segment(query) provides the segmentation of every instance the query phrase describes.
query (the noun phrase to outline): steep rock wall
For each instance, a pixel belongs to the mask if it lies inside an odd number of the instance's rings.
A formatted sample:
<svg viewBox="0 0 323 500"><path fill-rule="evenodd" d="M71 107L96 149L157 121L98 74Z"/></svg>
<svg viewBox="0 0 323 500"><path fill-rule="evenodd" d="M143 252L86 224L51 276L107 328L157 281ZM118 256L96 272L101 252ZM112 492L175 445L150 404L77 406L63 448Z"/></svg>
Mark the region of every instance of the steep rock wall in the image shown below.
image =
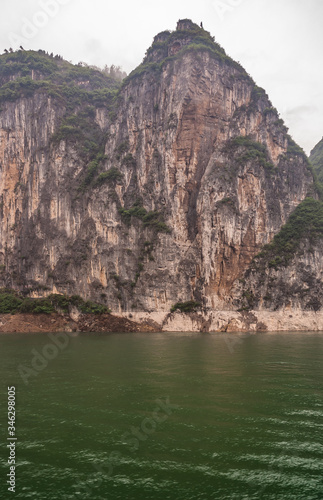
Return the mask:
<svg viewBox="0 0 323 500"><path fill-rule="evenodd" d="M2 285L18 288L34 295L55 292L81 295L108 304L113 311L155 311L168 312L174 303L193 299L212 309L235 308L236 284L263 245L270 242L296 206L306 197L313 180L303 155L290 149L290 139L275 110L266 96L243 70L228 60L214 57L206 50L178 51L156 68L150 68L127 79L119 95L114 115L104 106L97 106L90 126L104 137L104 155L97 170L82 155L82 142L58 136L66 108L40 90L31 97L5 103L0 114L1 221L0 248ZM99 182L97 176L113 169L117 173L106 182ZM157 64L162 56L152 49L149 57ZM147 212L127 212L135 207L141 207Z"/></svg>

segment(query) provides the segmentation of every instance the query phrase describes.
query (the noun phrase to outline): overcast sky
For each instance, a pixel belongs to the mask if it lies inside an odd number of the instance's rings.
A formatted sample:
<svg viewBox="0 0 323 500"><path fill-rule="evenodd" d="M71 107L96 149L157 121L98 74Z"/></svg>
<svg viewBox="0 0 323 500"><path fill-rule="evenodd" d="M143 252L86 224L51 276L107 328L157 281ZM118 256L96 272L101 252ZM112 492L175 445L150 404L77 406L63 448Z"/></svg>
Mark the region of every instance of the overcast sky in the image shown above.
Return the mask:
<svg viewBox="0 0 323 500"><path fill-rule="evenodd" d="M160 3L149 0L124 0L120 1L96 0L1 0L0 39L0 52L11 46L15 49L21 44L27 49L42 49L59 54L74 63L81 61L101 66L113 64L121 65L128 73L141 62L146 50L151 44L154 35L166 29L175 29L178 18L189 18L198 23L203 22L204 26L225 49L230 56L239 61L251 75L259 86L264 87L289 128L292 136L308 153L323 136L323 69L322 60L323 36L322 22L323 16L323 0L164 0Z"/></svg>

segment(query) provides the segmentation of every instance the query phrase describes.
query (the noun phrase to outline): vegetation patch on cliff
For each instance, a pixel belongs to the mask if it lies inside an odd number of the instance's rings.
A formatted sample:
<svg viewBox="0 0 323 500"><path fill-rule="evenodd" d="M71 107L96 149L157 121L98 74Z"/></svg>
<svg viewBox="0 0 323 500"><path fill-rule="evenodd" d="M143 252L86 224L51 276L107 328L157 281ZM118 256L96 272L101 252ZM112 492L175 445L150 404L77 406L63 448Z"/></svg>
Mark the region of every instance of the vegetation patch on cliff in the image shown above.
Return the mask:
<svg viewBox="0 0 323 500"><path fill-rule="evenodd" d="M253 140L248 136L238 136L228 141L223 149L224 153L230 156L233 156L235 161L240 165L243 165L250 161L253 161L260 165L267 171L271 173L275 172L277 169L273 163L270 160L269 154L266 145L260 143Z"/></svg>
<svg viewBox="0 0 323 500"><path fill-rule="evenodd" d="M106 67L103 71L97 67L89 66L84 63L80 63L76 66L60 57L62 56L47 53L43 50L34 51L30 50L18 50L18 51L0 55L0 83L3 83L10 78L31 77L36 76L35 80L43 80L60 85L82 85L89 82L92 89L113 88L117 88L120 83L120 78L118 72ZM117 70L119 68L113 67Z"/></svg>
<svg viewBox="0 0 323 500"><path fill-rule="evenodd" d="M315 147L311 152L310 157L310 161L317 175L318 181L319 181L323 184L323 138Z"/></svg>
<svg viewBox="0 0 323 500"><path fill-rule="evenodd" d="M238 70L241 76L251 81L251 78L240 64L227 55L224 49L218 44L210 33L189 20L179 21L186 24L185 29L178 29L172 32L164 32L157 35L151 47L147 50L146 55L142 63L124 80L124 85L134 78L138 77L147 72L154 74L160 73L166 63L181 58L186 54L190 52L195 53L207 52L212 58L225 63ZM175 51L171 50L176 47Z"/></svg>
<svg viewBox="0 0 323 500"><path fill-rule="evenodd" d="M287 149L286 153L281 156L287 160L291 160L295 159L295 156L302 158L306 165L308 170L310 171L313 177L313 189L309 193L310 197L314 193L318 195L323 202L323 190L322 177L320 177L320 170L314 167L313 165L302 148L294 141L290 135L287 135ZM323 171L323 165L322 167L322 173ZM323 145L323 139L322 142Z"/></svg>
<svg viewBox="0 0 323 500"><path fill-rule="evenodd" d="M323 304L322 281L303 261L302 255L306 256L312 254L315 248L320 249L320 242L323 238L323 202L309 197L300 204L290 216L287 222L269 245L264 246L262 250L253 260L243 279L239 280L242 286L240 290L240 299L235 303L242 311L256 308L260 305L275 310L292 304L305 309L317 311L321 309ZM294 270L291 277L290 269Z"/></svg>
<svg viewBox="0 0 323 500"><path fill-rule="evenodd" d="M95 121L96 111L94 106L86 106L78 112L64 118L59 128L51 140L57 143L61 141L65 141L76 148L80 158L86 164L86 168L81 174L81 181L77 189L84 193L87 188L91 185L100 186L106 182L121 179L122 175L115 167L99 175L99 170L100 166L107 158L104 153L107 134L102 131Z"/></svg>
<svg viewBox="0 0 323 500"><path fill-rule="evenodd" d="M95 181L95 186L100 186L106 183L109 183L120 180L123 178L123 174L115 167L113 167L107 171L103 172L99 174Z"/></svg>
<svg viewBox="0 0 323 500"><path fill-rule="evenodd" d="M288 141L287 150L286 154L287 158L293 157L293 156L297 155L301 156L308 164L308 159L305 152L304 151L292 138L289 134L288 137Z"/></svg>
<svg viewBox="0 0 323 500"><path fill-rule="evenodd" d="M86 103L99 106L110 107L117 97L121 82L117 78L113 78L102 71L83 64L75 65L63 60L60 56L47 55L44 51L21 51L0 55L0 102L13 101L23 97L31 97L37 92L42 92L61 103L65 104L67 108L71 110Z"/></svg>
<svg viewBox="0 0 323 500"><path fill-rule="evenodd" d="M65 295L52 294L44 298L33 298L25 297L13 290L9 289L0 289L0 314L30 313L37 314L49 314L61 311L68 314L70 306L76 307L81 312L85 314L101 314L110 312L106 306L89 301L83 300L80 296L76 295L70 297Z"/></svg>
<svg viewBox="0 0 323 500"><path fill-rule="evenodd" d="M194 312L198 309L201 308L201 304L198 302L192 301L188 301L186 302L179 302L172 306L171 311L172 313L178 311L179 311L183 313L189 313Z"/></svg>
<svg viewBox="0 0 323 500"><path fill-rule="evenodd" d="M63 119L58 130L54 135L52 139L55 142L59 142L63 140L75 144L82 158L86 159L87 158L96 156L104 146L106 138L106 135L101 131L100 127L96 124L95 119L96 111L94 106L85 106L82 110L77 113L67 116Z"/></svg>
<svg viewBox="0 0 323 500"><path fill-rule="evenodd" d="M276 235L271 243L265 246L262 250L255 258L252 266L257 269L267 267L277 269L282 266L286 266L299 250L302 239L306 239L313 244L319 239L323 238L323 202L310 198L306 198L295 210L290 216L287 223L281 228L280 232Z"/></svg>
<svg viewBox="0 0 323 500"><path fill-rule="evenodd" d="M123 208L119 208L119 212L121 216L124 223L130 226L132 218L137 218L143 222L144 226L152 228L157 232L161 232L170 233L171 231L164 221L161 213L157 211L147 211L142 205L141 201L137 201L131 208L127 209Z"/></svg>

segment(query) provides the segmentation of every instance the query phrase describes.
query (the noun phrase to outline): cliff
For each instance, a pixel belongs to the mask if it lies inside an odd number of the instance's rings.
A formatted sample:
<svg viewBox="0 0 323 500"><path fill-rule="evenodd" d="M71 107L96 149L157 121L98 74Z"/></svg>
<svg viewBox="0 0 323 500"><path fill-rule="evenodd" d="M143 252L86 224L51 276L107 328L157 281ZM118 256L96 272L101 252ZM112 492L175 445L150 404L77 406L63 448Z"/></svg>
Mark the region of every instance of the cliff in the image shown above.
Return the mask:
<svg viewBox="0 0 323 500"><path fill-rule="evenodd" d="M314 148L311 152L309 159L314 168L315 171L320 182L323 182L323 137L322 139Z"/></svg>
<svg viewBox="0 0 323 500"><path fill-rule="evenodd" d="M313 182L313 174L305 154L293 141L264 90L258 87L241 66L230 58L208 33L189 20L178 22L177 31L157 34L142 63L121 85L92 70L76 67L42 54L19 52L0 57L0 174L1 178L0 285L16 289L29 296L40 296L52 293L78 294L108 306L114 312L134 315L139 312L167 314L175 303L190 301L206 313L217 310L278 309L287 305L283 286L274 292L267 287L276 279L290 284L290 307L310 308L313 282L316 296L322 280L321 252L316 242L321 230L315 231L315 238L299 240L283 267L269 264L276 256L255 258L265 245L270 244L295 210L309 196L318 204L318 191ZM293 279L301 279L302 295L292 288ZM316 301L312 309L319 310L321 306Z"/></svg>

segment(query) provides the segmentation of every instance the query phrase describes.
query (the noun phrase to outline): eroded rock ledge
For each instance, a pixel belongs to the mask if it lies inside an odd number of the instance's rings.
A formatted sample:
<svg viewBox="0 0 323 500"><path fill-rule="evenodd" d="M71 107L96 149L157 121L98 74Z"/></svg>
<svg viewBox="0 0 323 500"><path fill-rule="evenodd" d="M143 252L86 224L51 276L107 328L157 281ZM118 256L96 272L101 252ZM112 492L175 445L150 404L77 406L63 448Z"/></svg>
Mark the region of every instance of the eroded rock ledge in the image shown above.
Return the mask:
<svg viewBox="0 0 323 500"><path fill-rule="evenodd" d="M299 310L285 310L276 312L260 311L245 312L225 311L214 311L207 314L199 313L191 313L187 314L158 312L154 313L122 313L121 317L110 314L97 315L85 314L76 318L72 315L55 313L50 315L44 314L17 314L13 315L7 314L0 315L0 333L44 333L67 332L99 332L103 333L134 332L203 332L207 333L218 332L237 333L241 332L300 331L323 331L323 312L306 312Z"/></svg>
<svg viewBox="0 0 323 500"><path fill-rule="evenodd" d="M191 313L187 314L175 313L141 313L123 314L124 317L130 319L145 328L150 327L158 331L173 332L249 332L280 331L323 331L323 312L305 312L301 310L289 310L285 309L280 311L251 311L247 312L223 311L213 311L209 313Z"/></svg>

